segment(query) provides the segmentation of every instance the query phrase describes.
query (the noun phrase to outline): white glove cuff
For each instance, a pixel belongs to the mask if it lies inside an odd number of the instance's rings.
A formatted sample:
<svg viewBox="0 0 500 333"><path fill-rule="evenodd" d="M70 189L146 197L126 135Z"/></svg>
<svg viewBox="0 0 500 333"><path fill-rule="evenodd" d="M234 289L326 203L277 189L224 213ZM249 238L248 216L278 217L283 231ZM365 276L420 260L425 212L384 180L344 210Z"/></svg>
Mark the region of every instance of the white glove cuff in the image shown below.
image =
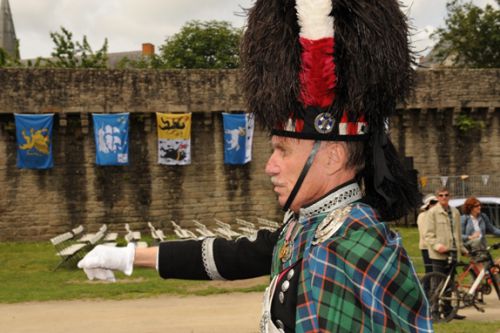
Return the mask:
<svg viewBox="0 0 500 333"><path fill-rule="evenodd" d="M135 244L131 242L130 242L124 250L126 251L125 262L123 267L124 269L123 270L124 274L128 275L128 276L132 275L135 255Z"/></svg>

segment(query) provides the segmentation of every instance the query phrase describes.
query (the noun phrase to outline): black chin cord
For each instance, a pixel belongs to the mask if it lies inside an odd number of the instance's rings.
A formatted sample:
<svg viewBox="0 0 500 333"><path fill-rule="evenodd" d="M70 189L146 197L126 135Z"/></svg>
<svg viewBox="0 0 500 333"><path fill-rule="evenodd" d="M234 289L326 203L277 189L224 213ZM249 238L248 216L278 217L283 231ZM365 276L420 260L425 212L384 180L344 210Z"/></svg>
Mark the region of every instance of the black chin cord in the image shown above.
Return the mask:
<svg viewBox="0 0 500 333"><path fill-rule="evenodd" d="M312 149L310 154L294 186L284 206L283 207L283 211L288 211L288 210L293 202L309 170L318 151L321 143L321 141L315 141L315 142Z"/></svg>

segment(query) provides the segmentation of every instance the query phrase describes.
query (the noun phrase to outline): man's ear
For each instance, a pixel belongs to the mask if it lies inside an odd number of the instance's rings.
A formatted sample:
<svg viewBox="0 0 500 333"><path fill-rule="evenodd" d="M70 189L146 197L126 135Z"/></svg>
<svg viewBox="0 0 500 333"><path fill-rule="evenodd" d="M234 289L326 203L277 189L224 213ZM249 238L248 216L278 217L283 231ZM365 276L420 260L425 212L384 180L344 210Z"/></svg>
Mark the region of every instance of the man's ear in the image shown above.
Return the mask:
<svg viewBox="0 0 500 333"><path fill-rule="evenodd" d="M330 142L327 147L328 151L328 173L333 174L337 172L344 167L345 160L345 156L346 156L344 147L342 143Z"/></svg>
<svg viewBox="0 0 500 333"><path fill-rule="evenodd" d="M343 159L344 154L345 156L344 150L341 144L342 143L336 143L330 142L332 143L328 143L328 148L329 164L335 163L339 163L344 160Z"/></svg>

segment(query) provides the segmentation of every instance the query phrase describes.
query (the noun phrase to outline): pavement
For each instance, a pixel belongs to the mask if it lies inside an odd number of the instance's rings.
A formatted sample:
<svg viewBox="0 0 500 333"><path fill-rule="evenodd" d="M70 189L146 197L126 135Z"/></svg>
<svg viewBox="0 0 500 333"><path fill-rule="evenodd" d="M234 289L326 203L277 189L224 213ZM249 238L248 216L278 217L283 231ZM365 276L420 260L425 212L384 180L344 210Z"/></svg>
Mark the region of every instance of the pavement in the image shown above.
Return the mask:
<svg viewBox="0 0 500 333"><path fill-rule="evenodd" d="M458 311L459 314L467 316L465 320L470 321L479 321L477 322L486 321L500 321L500 301L497 296L494 290L489 294L484 297L485 305L478 305L485 310L484 312L480 312L473 307L469 307Z"/></svg>
<svg viewBox="0 0 500 333"><path fill-rule="evenodd" d="M133 332L148 333L156 332L201 333L224 332L253 333L258 332L258 327L262 297L261 291L252 293L235 293L206 296L165 296L143 299L114 301L110 300L86 300L35 302L15 304L0 304L0 331L12 333L37 333L41 332L54 333L114 333ZM458 312L466 317L465 321L474 321L480 323L486 321L500 321L500 300L497 299L496 294L494 292L484 298L486 302L484 314L472 308L463 309Z"/></svg>

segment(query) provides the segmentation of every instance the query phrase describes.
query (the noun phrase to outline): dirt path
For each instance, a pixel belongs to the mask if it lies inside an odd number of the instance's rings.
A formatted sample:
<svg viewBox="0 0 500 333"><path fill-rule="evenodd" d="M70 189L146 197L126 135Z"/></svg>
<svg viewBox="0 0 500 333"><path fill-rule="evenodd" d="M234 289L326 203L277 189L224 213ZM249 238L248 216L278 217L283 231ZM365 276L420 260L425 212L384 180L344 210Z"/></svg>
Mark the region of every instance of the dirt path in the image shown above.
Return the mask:
<svg viewBox="0 0 500 333"><path fill-rule="evenodd" d="M112 301L105 300L99 301L59 301L15 304L11 305L0 304L0 331L14 333L90 333L118 333L129 332L152 333L166 332L185 333L233 332L246 333L258 332L258 325L262 293L238 293L208 296L189 296L185 297L165 296L147 299ZM459 313L467 315L467 321L487 321L500 320L500 301L491 295L487 297L486 313L481 313L473 309L461 310Z"/></svg>
<svg viewBox="0 0 500 333"><path fill-rule="evenodd" d="M493 290L490 295L485 296L485 305L479 305L486 311L484 313L476 310L475 308L471 307L461 310L458 313L462 315L466 315L466 320L475 321L500 321L500 301L496 294Z"/></svg>
<svg viewBox="0 0 500 333"><path fill-rule="evenodd" d="M120 333L129 332L148 333L171 332L182 333L194 332L198 333L221 332L240 332L245 333L258 332L259 313L262 293L239 293L209 296L193 296L183 297L167 296L146 299L113 301L104 300L100 301L57 301L4 305L0 305L0 331L14 333L102 333Z"/></svg>

